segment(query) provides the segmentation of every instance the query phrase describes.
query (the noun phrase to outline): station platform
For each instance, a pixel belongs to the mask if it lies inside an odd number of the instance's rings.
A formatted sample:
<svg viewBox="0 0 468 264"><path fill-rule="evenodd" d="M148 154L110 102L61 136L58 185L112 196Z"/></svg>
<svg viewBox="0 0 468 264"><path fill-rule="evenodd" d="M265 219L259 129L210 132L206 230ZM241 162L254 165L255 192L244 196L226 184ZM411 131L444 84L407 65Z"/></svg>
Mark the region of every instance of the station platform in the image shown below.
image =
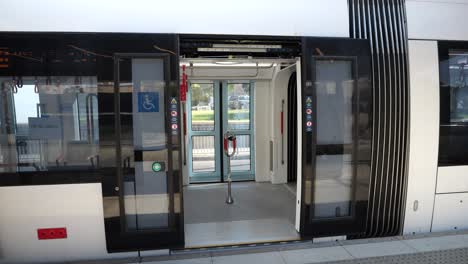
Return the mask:
<svg viewBox="0 0 468 264"><path fill-rule="evenodd" d="M320 242L304 241L273 244L251 245L245 246L214 248L208 248L192 250L168 251L162 251L160 256L143 256L139 259L115 260L108 262L79 262L83 263L113 263L134 264L138 263L153 264L247 264L285 264L334 263L338 264L371 263L379 264L384 263L433 264L445 263L449 264L468 263L468 231L459 231L455 232L433 233L421 235L413 235L381 238Z"/></svg>

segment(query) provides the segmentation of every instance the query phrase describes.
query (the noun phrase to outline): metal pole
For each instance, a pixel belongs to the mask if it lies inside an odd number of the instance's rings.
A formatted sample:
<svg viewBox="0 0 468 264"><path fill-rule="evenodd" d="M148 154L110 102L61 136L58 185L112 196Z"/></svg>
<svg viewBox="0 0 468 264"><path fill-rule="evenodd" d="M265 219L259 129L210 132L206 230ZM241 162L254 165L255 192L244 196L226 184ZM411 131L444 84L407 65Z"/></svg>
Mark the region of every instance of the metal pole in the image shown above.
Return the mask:
<svg viewBox="0 0 468 264"><path fill-rule="evenodd" d="M233 198L232 197L231 187L232 183L231 174L231 158L232 157L228 156L228 189L228 195L226 199L226 203L229 204L233 204L234 202Z"/></svg>
<svg viewBox="0 0 468 264"><path fill-rule="evenodd" d="M224 152L228 159L227 163L228 177L227 182L228 180L228 192L226 200L227 205L228 204L232 204L235 202L234 201L232 197L232 191L231 187L232 183L231 172L231 157L235 154L236 150L236 136L228 131L224 134ZM229 142L232 142L233 146L233 150L232 153L229 153Z"/></svg>

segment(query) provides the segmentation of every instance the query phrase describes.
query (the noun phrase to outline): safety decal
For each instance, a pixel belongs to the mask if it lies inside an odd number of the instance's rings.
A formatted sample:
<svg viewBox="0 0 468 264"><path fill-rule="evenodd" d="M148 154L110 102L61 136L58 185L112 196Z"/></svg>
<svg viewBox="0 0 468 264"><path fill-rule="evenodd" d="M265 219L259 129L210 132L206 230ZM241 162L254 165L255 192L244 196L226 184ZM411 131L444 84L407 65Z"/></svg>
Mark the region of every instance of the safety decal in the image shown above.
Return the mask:
<svg viewBox="0 0 468 264"><path fill-rule="evenodd" d="M176 97L172 97L169 105L171 113L171 120L170 118L171 125L172 135L177 135L178 133L178 102Z"/></svg>
<svg viewBox="0 0 468 264"><path fill-rule="evenodd" d="M313 131L312 124L313 126L312 118L313 120L312 111L313 113L312 106L312 96L306 96L305 99L305 114L306 112L305 128L306 132L311 132Z"/></svg>
<svg viewBox="0 0 468 264"><path fill-rule="evenodd" d="M159 112L159 93L157 92L139 92L138 95L138 112Z"/></svg>

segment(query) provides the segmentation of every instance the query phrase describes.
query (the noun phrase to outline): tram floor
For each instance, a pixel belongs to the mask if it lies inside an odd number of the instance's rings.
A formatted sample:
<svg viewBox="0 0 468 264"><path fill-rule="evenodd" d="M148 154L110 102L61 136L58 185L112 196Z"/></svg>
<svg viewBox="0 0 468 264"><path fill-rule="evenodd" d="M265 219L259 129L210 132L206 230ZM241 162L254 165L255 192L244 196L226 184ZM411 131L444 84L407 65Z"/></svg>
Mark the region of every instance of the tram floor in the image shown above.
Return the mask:
<svg viewBox="0 0 468 264"><path fill-rule="evenodd" d="M235 203L229 205L225 203L227 192L227 184L216 184L190 185L184 188L184 203L185 239L186 247L202 247L280 241L295 240L300 237L294 227L295 219L296 201L295 184L280 184L245 182L232 183L232 195Z"/></svg>

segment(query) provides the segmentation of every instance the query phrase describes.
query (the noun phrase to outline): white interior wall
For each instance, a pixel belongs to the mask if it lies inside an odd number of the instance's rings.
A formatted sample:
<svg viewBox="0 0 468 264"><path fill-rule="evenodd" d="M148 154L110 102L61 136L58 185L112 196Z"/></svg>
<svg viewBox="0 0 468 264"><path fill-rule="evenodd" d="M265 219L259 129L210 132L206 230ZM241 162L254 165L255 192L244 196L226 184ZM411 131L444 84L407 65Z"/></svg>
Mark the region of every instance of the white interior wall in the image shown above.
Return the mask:
<svg viewBox="0 0 468 264"><path fill-rule="evenodd" d="M409 45L410 94L410 126L408 184L405 219L404 220L404 234L430 232L433 208L437 174L439 131L439 92L438 55L437 42L433 41L420 41L410 40Z"/></svg>
<svg viewBox="0 0 468 264"><path fill-rule="evenodd" d="M230 1L202 0L195 1L191 0L168 1L136 0L131 1L123 0L43 0L39 1L23 0L5 0L0 2L0 10L2 10L2 23L0 23L0 31L55 31L78 32L125 32L148 33L175 33L265 35L349 37L348 0L296 0L292 3L278 0L259 0L255 1L245 0ZM333 10L333 14L329 14L328 10Z"/></svg>
<svg viewBox="0 0 468 264"><path fill-rule="evenodd" d="M270 138L273 142L274 153L273 157L274 161L273 166L273 170L271 173L271 183L287 183L287 149L288 145L287 141L288 137L288 130L287 132L288 122L287 118L288 112L288 104L287 100L288 96L288 91L287 91L289 79L291 75L296 69L294 65L282 70L281 70L279 66L277 67L273 78L271 91L272 91L270 104L272 108L270 111L273 117L271 124L270 134ZM284 99L284 106L283 110L284 124L283 137L281 134L281 123L280 116L282 108L282 102Z"/></svg>
<svg viewBox="0 0 468 264"><path fill-rule="evenodd" d="M302 109L302 89L301 62L299 58L296 64L297 88L297 117L296 115L297 121L297 155L296 160L297 158L296 164L297 168L296 189L296 208L295 227L298 232L300 232L301 207L302 203L302 125L303 127L302 118L303 114Z"/></svg>
<svg viewBox="0 0 468 264"><path fill-rule="evenodd" d="M269 100L271 92L271 80L258 80L255 82L254 97L255 102L254 106L255 124L254 122L255 130L255 154L256 174L255 178L256 182L266 182L270 181L269 172L270 174L270 157L269 132L269 125L271 122L271 115L269 110L271 103Z"/></svg>
<svg viewBox="0 0 468 264"><path fill-rule="evenodd" d="M407 0L406 4L408 31L408 38L413 39L451 40L468 40L468 29L464 22L468 13L468 1L464 0Z"/></svg>
<svg viewBox="0 0 468 264"><path fill-rule="evenodd" d="M137 252L107 254L104 225L103 204L101 184L91 184L45 185L33 186L0 187L0 263L43 263L102 259L130 257L137 257ZM68 235L67 239L38 240L37 229L42 228L58 228L66 226Z"/></svg>

